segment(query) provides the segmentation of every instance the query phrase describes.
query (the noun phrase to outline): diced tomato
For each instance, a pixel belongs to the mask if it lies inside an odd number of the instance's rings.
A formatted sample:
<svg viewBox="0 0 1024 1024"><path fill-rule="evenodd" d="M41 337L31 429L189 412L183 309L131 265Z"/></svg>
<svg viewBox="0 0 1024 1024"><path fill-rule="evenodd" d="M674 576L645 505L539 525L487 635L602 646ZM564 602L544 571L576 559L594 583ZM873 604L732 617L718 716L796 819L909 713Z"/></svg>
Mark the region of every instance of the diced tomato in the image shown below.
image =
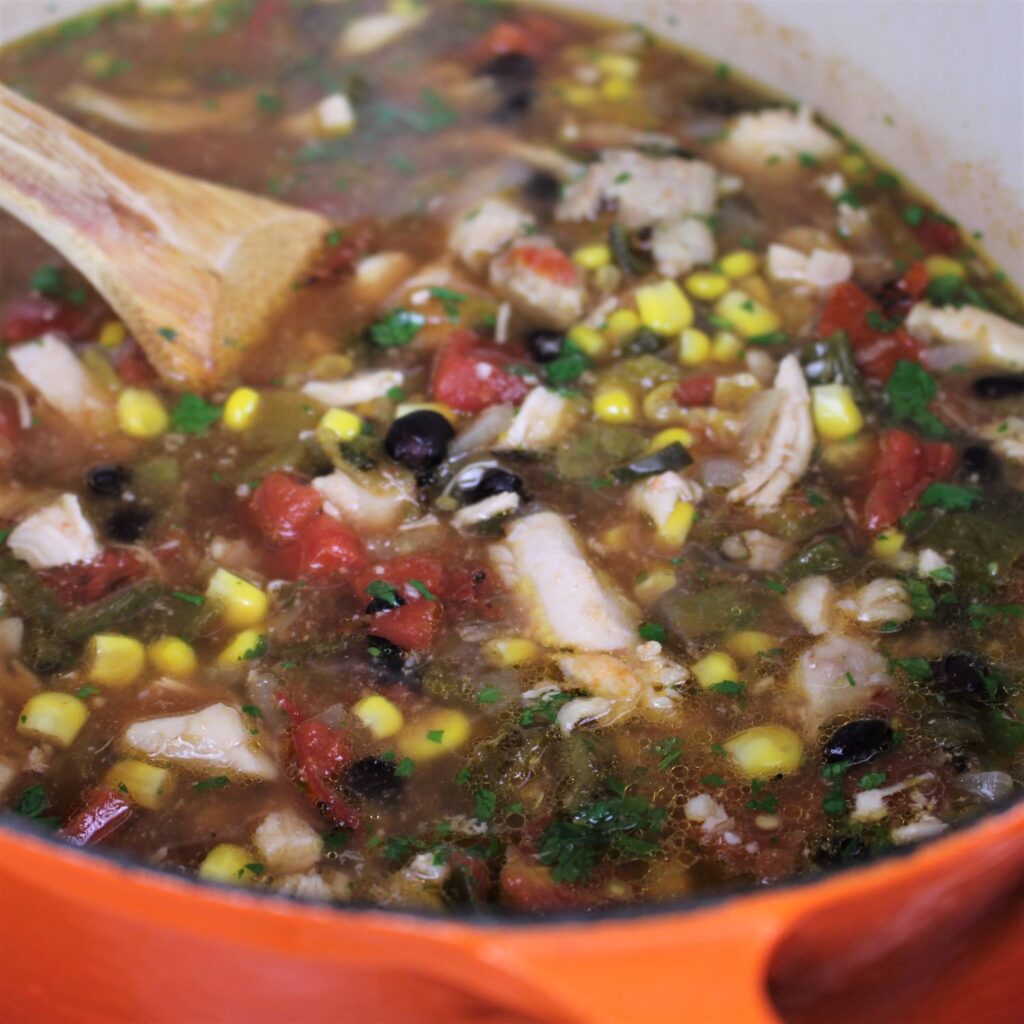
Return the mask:
<svg viewBox="0 0 1024 1024"><path fill-rule="evenodd" d="M478 53L485 58L514 53L540 59L552 51L562 41L563 35L561 28L553 21L540 15L527 14L521 18L519 22L505 21L495 24L481 40L476 48Z"/></svg>
<svg viewBox="0 0 1024 1024"><path fill-rule="evenodd" d="M518 911L534 913L554 912L598 905L601 901L598 894L578 887L556 882L553 878L551 871L515 846L510 846L499 878L500 900L502 906Z"/></svg>
<svg viewBox="0 0 1024 1024"><path fill-rule="evenodd" d="M309 719L296 726L291 734L299 778L306 786L315 802L321 805L324 814L335 825L356 829L359 824L359 814L338 791L337 778L345 766L352 761L350 742L340 732L319 719Z"/></svg>
<svg viewBox="0 0 1024 1024"><path fill-rule="evenodd" d="M274 472L267 475L255 490L250 503L250 510L257 527L266 540L277 547L295 540L309 528L321 513L322 497L318 491L294 475L284 472Z"/></svg>
<svg viewBox="0 0 1024 1024"><path fill-rule="evenodd" d="M365 564L366 558L364 546L358 536L349 528L328 515L323 514L318 516L299 538L276 552L274 559L275 570L283 577L296 580L301 579L313 584L326 585L347 580Z"/></svg>
<svg viewBox="0 0 1024 1024"><path fill-rule="evenodd" d="M442 593L446 608L451 608L457 616L461 611L475 611L490 619L499 618L504 613L494 600L493 574L489 570L482 567L459 569L451 573L445 583Z"/></svg>
<svg viewBox="0 0 1024 1024"><path fill-rule="evenodd" d="M923 440L901 429L891 429L883 432L880 441L879 458L875 468L874 477L865 503L864 518L867 529L874 532L893 526L901 516L909 512L930 483L944 479L951 475L957 464L956 449L948 443Z"/></svg>
<svg viewBox="0 0 1024 1024"><path fill-rule="evenodd" d="M91 845L102 841L129 820L133 812L133 806L126 796L116 790L107 788L95 788L86 792L82 808L73 815L61 832L61 836L72 845L77 846Z"/></svg>
<svg viewBox="0 0 1024 1024"><path fill-rule="evenodd" d="M674 394L676 401L682 406L705 406L713 404L716 378L709 374L693 374L679 381Z"/></svg>
<svg viewBox="0 0 1024 1024"><path fill-rule="evenodd" d="M919 362L921 345L904 329L898 326L893 330L880 330L876 324L885 319L879 305L852 282L843 282L833 289L820 319L818 329L819 336L825 337L843 330L849 340L859 367L870 378L883 382L888 380L900 359Z"/></svg>
<svg viewBox="0 0 1024 1024"><path fill-rule="evenodd" d="M123 383L131 387L145 388L153 384L156 380L157 375L142 349L134 339L128 339L112 354L112 361L119 377Z"/></svg>
<svg viewBox="0 0 1024 1024"><path fill-rule="evenodd" d="M898 280L899 288L915 300L923 295L929 282L929 273L923 262L914 263Z"/></svg>
<svg viewBox="0 0 1024 1024"><path fill-rule="evenodd" d="M555 246L520 245L508 254L509 261L525 268L554 283L567 287L575 285L578 280L577 270L571 259L560 249Z"/></svg>
<svg viewBox="0 0 1024 1024"><path fill-rule="evenodd" d="M382 610L371 617L371 633L386 639L407 651L425 651L431 648L442 626L443 612L439 602L421 598L397 607Z"/></svg>
<svg viewBox="0 0 1024 1024"><path fill-rule="evenodd" d="M503 369L513 361L508 355L482 346L477 336L467 331L456 331L441 352L435 366L433 378L433 395L435 399L461 411L478 412L489 406L505 402L517 403L523 400L530 390L530 385L522 378Z"/></svg>
<svg viewBox="0 0 1024 1024"><path fill-rule="evenodd" d="M927 217L914 229L914 233L921 245L930 252L935 253L950 254L960 249L963 244L958 227L932 215Z"/></svg>
<svg viewBox="0 0 1024 1024"><path fill-rule="evenodd" d="M368 223L350 225L343 229L338 229L335 235L329 235L327 243L318 255L315 263L305 279L305 284L318 284L338 279L352 272L357 261L372 248L376 240L376 230Z"/></svg>
<svg viewBox="0 0 1024 1024"><path fill-rule="evenodd" d="M444 587L444 570L439 558L425 555L413 555L393 559L389 561L370 565L360 572L355 579L355 589L360 596L365 595L367 587L375 580L385 581L395 587L404 598L414 600L421 596L416 589L408 585L411 580L418 580L435 596L442 594Z"/></svg>
<svg viewBox="0 0 1024 1024"><path fill-rule="evenodd" d="M62 566L50 569L40 570L39 576L64 607L72 607L90 604L101 599L118 587L146 575L147 565L130 550L114 548L105 551L96 559L90 562Z"/></svg>

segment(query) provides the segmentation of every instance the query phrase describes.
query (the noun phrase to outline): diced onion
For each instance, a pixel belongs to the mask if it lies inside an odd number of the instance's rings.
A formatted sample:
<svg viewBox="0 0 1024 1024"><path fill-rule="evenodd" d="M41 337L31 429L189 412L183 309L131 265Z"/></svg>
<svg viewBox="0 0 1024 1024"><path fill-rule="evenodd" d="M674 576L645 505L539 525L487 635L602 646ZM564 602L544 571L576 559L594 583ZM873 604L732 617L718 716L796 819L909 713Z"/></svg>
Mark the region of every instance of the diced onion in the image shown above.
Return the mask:
<svg viewBox="0 0 1024 1024"><path fill-rule="evenodd" d="M739 483L743 475L743 465L740 460L724 456L713 456L704 460L699 467L700 480L707 486L712 487L731 488Z"/></svg>
<svg viewBox="0 0 1024 1024"><path fill-rule="evenodd" d="M958 776L956 782L957 787L963 791L986 801L995 803L1007 797L1012 793L1014 786L1012 777L1005 772L996 770L994 771L966 772Z"/></svg>
<svg viewBox="0 0 1024 1024"><path fill-rule="evenodd" d="M467 429L460 434L451 445L449 451L451 455L457 455L491 445L507 428L511 422L515 408L510 404L501 404L489 408L480 414Z"/></svg>

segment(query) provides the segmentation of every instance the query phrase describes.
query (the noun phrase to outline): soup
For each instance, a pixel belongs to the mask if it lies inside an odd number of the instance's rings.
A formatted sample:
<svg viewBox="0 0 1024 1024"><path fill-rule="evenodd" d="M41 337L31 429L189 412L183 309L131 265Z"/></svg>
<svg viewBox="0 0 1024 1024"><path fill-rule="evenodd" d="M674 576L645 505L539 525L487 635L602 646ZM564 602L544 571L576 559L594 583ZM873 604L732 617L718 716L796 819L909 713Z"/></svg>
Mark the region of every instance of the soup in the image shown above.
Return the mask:
<svg viewBox="0 0 1024 1024"><path fill-rule="evenodd" d="M405 907L544 912L649 903L791 878L927 839L1013 795L1023 774L1024 333L1021 301L960 228L812 110L765 95L730 71L666 48L640 30L495 3L227 2L166 11L117 7L67 23L0 53L1 80L153 163L320 211L337 224L263 345L205 395L162 381L124 326L76 271L11 218L1 219L0 374L0 792L6 811L77 846L98 846L180 874L304 898Z"/></svg>

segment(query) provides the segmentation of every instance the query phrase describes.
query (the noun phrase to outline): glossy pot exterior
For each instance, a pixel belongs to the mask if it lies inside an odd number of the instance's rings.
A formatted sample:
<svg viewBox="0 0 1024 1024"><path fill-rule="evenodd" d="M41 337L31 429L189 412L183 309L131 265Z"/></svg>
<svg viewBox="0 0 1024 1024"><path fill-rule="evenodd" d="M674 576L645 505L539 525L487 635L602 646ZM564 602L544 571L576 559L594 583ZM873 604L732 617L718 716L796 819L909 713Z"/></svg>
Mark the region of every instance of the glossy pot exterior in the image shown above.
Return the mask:
<svg viewBox="0 0 1024 1024"><path fill-rule="evenodd" d="M203 1022L507 1022L532 1021L751 1024L865 1021L910 1024L1020 1024L1024 1001L1024 804L1019 802L933 842L854 868L772 889L640 912L532 923L495 919L453 919L311 905L204 886L102 856L84 854L7 825L0 825L0 1019L11 1024L103 1024ZM984 0L929 5L927 19L914 3L734 3L729 0L566 0L566 4L641 21L791 94L807 96L875 150L905 170L966 224L985 229L987 245L1016 280L1024 279L1024 88L1021 52L1024 6ZM7 39L92 4L87 0L0 0L0 36ZM915 62L900 59L899 39L935 67L958 67L957 89L921 93Z"/></svg>

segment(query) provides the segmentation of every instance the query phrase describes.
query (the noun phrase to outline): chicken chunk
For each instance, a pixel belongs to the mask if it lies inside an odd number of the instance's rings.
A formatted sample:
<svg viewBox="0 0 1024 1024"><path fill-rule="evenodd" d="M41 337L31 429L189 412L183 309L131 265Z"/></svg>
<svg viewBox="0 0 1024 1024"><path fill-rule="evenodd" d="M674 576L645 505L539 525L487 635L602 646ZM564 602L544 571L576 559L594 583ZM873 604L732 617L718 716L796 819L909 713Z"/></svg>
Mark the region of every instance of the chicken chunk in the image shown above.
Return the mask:
<svg viewBox="0 0 1024 1024"><path fill-rule="evenodd" d="M515 309L531 318L541 325L557 329L564 329L579 321L583 314L586 297L584 285L572 262L547 238L535 236L517 243L500 255L490 265L489 282Z"/></svg>
<svg viewBox="0 0 1024 1024"><path fill-rule="evenodd" d="M482 272L490 261L512 242L532 230L535 225L533 218L521 208L503 199L489 198L473 209L460 216L452 230L449 244L452 251L473 271Z"/></svg>
<svg viewBox="0 0 1024 1024"><path fill-rule="evenodd" d="M291 811L269 813L257 828L253 836L253 844L262 861L274 874L298 873L310 870L319 861L323 851L323 840L317 831Z"/></svg>
<svg viewBox="0 0 1024 1024"><path fill-rule="evenodd" d="M704 221L691 218L681 220L662 222L655 226L651 242L652 251L658 271L667 277L678 277L696 266L710 264L715 259L716 249L714 237L710 229Z"/></svg>
<svg viewBox="0 0 1024 1024"><path fill-rule="evenodd" d="M761 168L771 161L795 164L802 153L821 160L828 160L838 155L842 146L836 138L816 123L810 108L802 105L797 112L786 108L776 108L741 114L731 120L728 127L728 135L718 148L722 154L738 163Z"/></svg>
<svg viewBox="0 0 1024 1024"><path fill-rule="evenodd" d="M515 449L537 451L554 446L567 434L574 424L577 417L577 407L572 401L545 387L539 386L530 391L515 414L504 435L498 442L497 449Z"/></svg>
<svg viewBox="0 0 1024 1024"><path fill-rule="evenodd" d="M390 468L376 472L355 474L340 470L313 480L313 486L321 493L327 504L325 509L328 513L361 531L372 533L385 533L401 523L407 512L417 508L413 481L403 471Z"/></svg>
<svg viewBox="0 0 1024 1024"><path fill-rule="evenodd" d="M386 396L388 392L402 384L404 378L402 372L397 370L380 370L366 373L350 378L333 381L311 381L303 386L302 393L328 406L335 407L351 407Z"/></svg>
<svg viewBox="0 0 1024 1024"><path fill-rule="evenodd" d="M835 592L833 585L827 576L813 576L801 580L790 588L786 603L790 612L805 628L812 635L822 635L828 631L834 610Z"/></svg>
<svg viewBox="0 0 1024 1024"><path fill-rule="evenodd" d="M808 255L788 246L773 243L768 249L767 260L767 269L769 277L776 281L824 290L851 278L853 269L852 259L845 253L816 248Z"/></svg>
<svg viewBox="0 0 1024 1024"><path fill-rule="evenodd" d="M211 775L226 771L248 778L271 780L277 777L278 771L274 761L259 746L238 708L219 702L189 714L142 720L129 725L123 735L123 745L134 753L154 761L175 763L199 773Z"/></svg>
<svg viewBox="0 0 1024 1024"><path fill-rule="evenodd" d="M518 519L508 531L504 542L492 545L491 554L495 566L507 587L514 592L523 610L528 616L536 638L548 646L573 648L586 651L615 651L629 646L636 637L633 612L622 597L602 582L587 561L575 533L567 520L556 513L544 511Z"/></svg>
<svg viewBox="0 0 1024 1024"><path fill-rule="evenodd" d="M388 12L367 15L350 21L336 44L336 53L341 60L373 53L389 45L420 26L428 16L428 9L425 5L404 11Z"/></svg>
<svg viewBox="0 0 1024 1024"><path fill-rule="evenodd" d="M783 359L776 374L772 394L775 405L770 416L758 432L750 448L742 482L729 492L729 500L763 510L769 510L777 506L784 495L805 473L809 465L814 445L814 431L810 408L810 398L805 378L796 355L792 353Z"/></svg>
<svg viewBox="0 0 1024 1024"><path fill-rule="evenodd" d="M648 517L656 527L662 527L673 513L679 501L689 502L693 504L699 503L703 497L703 489L699 483L684 476L678 472L670 470L636 483L630 490L628 497L630 505Z"/></svg>
<svg viewBox="0 0 1024 1024"><path fill-rule="evenodd" d="M926 302L919 302L912 307L906 321L907 328L914 336L927 341L963 345L974 349L980 362L990 362L1017 369L1024 368L1024 327L996 314L968 305L960 307L936 307Z"/></svg>
<svg viewBox="0 0 1024 1024"><path fill-rule="evenodd" d="M30 515L13 530L7 540L8 546L15 556L24 560L34 569L44 569L93 561L100 556L102 550L91 525L82 512L78 497L68 492L52 503Z"/></svg>

